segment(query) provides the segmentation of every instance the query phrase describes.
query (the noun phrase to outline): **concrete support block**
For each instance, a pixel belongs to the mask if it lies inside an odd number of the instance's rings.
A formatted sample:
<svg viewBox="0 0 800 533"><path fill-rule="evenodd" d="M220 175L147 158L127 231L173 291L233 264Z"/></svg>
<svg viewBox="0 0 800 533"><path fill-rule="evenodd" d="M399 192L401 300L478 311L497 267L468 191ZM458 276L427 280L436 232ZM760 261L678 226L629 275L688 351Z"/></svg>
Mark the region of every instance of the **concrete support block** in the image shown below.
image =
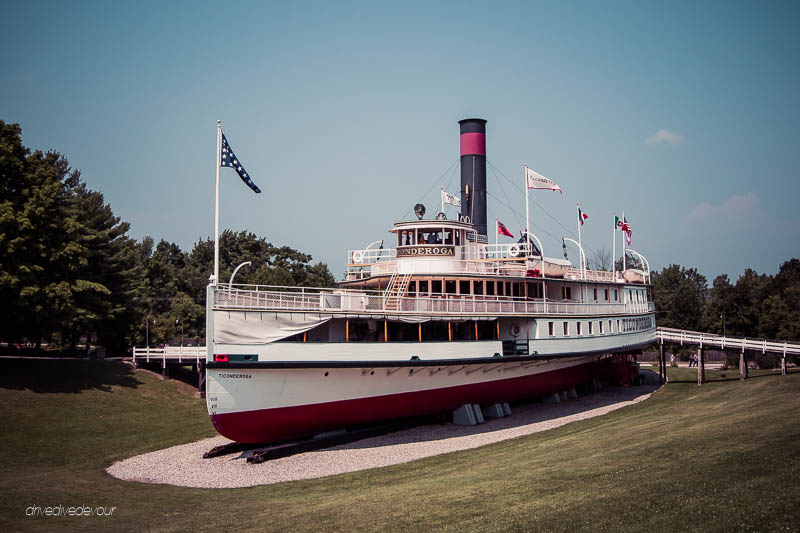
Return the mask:
<svg viewBox="0 0 800 533"><path fill-rule="evenodd" d="M473 404L472 406L474 413L475 419L478 424L481 424L485 422L480 405L476 404Z"/></svg>
<svg viewBox="0 0 800 533"><path fill-rule="evenodd" d="M557 404L561 402L561 398L560 394L556 393L549 395L542 398L543 403L553 404Z"/></svg>
<svg viewBox="0 0 800 533"><path fill-rule="evenodd" d="M504 402L502 405L505 416L510 416L511 414L511 410L510 406L508 402Z"/></svg>
<svg viewBox="0 0 800 533"><path fill-rule="evenodd" d="M568 399L567 391L562 391L558 394L560 395L560 400L563 401L567 401Z"/></svg>
<svg viewBox="0 0 800 533"><path fill-rule="evenodd" d="M486 419L493 418L500 418L506 416L501 404L496 403L489 406L482 408L483 417Z"/></svg>
<svg viewBox="0 0 800 533"><path fill-rule="evenodd" d="M570 399L574 399L578 398L578 394L575 388L573 387L574 388L570 388L567 392L567 394Z"/></svg>
<svg viewBox="0 0 800 533"><path fill-rule="evenodd" d="M477 423L472 405L468 404L465 404L453 411L453 422L455 425L470 426L476 425Z"/></svg>

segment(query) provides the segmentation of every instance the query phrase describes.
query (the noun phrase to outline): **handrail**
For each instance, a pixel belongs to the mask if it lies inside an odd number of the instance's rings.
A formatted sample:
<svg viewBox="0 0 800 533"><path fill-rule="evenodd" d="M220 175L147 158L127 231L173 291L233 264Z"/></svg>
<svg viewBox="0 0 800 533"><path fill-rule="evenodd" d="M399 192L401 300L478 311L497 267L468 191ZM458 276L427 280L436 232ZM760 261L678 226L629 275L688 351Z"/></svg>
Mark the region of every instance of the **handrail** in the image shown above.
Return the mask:
<svg viewBox="0 0 800 533"><path fill-rule="evenodd" d="M771 340L755 338L738 337L693 331L658 327L657 336L661 342L676 342L682 344L693 344L717 346L721 348L737 348L748 350L786 354L800 354L800 342L792 342L780 340Z"/></svg>
<svg viewBox="0 0 800 533"><path fill-rule="evenodd" d="M653 302L609 303L585 303L568 301L532 299L511 296L461 295L447 293L442 295L393 296L392 314L437 314L518 315L610 315L643 314L654 311ZM214 306L221 309L248 309L270 311L346 312L369 314L385 313L385 295L374 291L320 290L307 290L303 288L294 291L229 289L221 285L215 288Z"/></svg>

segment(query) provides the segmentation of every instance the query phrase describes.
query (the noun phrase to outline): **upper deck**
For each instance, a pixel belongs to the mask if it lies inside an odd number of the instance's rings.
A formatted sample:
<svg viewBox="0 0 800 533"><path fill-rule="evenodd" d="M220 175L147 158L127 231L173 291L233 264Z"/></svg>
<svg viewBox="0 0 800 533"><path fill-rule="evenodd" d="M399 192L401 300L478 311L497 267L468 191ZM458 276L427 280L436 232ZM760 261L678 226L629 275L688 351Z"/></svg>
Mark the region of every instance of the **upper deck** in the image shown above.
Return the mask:
<svg viewBox="0 0 800 533"><path fill-rule="evenodd" d="M382 276L403 275L471 275L483 277L532 278L550 277L571 280L611 283L648 282L646 274L641 280L625 279L623 273L591 270L584 268L575 268L566 260L543 257L533 241L528 242L485 244L474 241L474 231L469 223L444 220L399 221L389 232L396 235L396 248L383 248L383 241L377 241L366 248L348 251L345 284ZM379 242L381 246L377 248L371 247Z"/></svg>

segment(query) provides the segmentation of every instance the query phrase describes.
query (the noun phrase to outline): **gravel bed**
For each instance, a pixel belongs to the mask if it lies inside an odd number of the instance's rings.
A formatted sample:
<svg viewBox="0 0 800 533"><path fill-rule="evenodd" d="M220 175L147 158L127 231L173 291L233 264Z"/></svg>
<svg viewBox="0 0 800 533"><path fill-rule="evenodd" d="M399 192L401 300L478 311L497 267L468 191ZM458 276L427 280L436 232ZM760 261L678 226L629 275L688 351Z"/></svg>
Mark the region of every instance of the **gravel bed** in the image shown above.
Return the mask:
<svg viewBox="0 0 800 533"><path fill-rule="evenodd" d="M609 387L598 392L556 404L526 403L512 406L512 416L488 420L483 424L469 427L450 424L430 424L334 447L255 464L246 464L250 451L204 460L202 454L215 446L229 443L229 439L219 436L140 455L112 464L106 471L113 476L124 480L203 488L235 488L315 478L403 463L435 455L477 447L562 426L568 423L601 415L647 399L658 386L651 384L637 387Z"/></svg>

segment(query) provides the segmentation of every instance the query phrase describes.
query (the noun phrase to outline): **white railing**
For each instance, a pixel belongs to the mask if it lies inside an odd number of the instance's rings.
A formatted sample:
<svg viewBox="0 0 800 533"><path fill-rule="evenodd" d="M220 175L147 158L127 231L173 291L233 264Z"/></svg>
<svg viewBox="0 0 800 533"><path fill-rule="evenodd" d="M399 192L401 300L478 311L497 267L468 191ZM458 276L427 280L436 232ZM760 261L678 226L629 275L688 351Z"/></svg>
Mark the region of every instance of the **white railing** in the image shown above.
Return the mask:
<svg viewBox="0 0 800 533"><path fill-rule="evenodd" d="M617 276L615 277L613 272L589 270L585 270L585 280L588 281L611 283L615 282L620 283L624 283L621 273L617 272ZM579 269L570 267L567 271L564 277L570 280L583 280L583 272Z"/></svg>
<svg viewBox="0 0 800 533"><path fill-rule="evenodd" d="M682 344L698 344L702 346L711 346L724 348L750 350L784 354L800 354L800 343L786 341L739 337L668 328L658 328L657 333L658 339L664 342L674 342Z"/></svg>
<svg viewBox="0 0 800 533"><path fill-rule="evenodd" d="M348 253L347 264L355 266L372 264L384 260L390 260L396 258L396 249L380 248L367 248L369 249L355 250L349 250Z"/></svg>
<svg viewBox="0 0 800 533"><path fill-rule="evenodd" d="M506 296L460 295L450 294L436 295L418 294L396 298L398 308L391 313L414 314L432 314L461 315L465 314L510 315L618 315L646 313L653 310L653 303L584 303L568 301L546 301ZM231 288L220 286L215 291L214 306L218 308L289 311L379 313L384 312L384 296L377 292L336 289L318 289L281 287Z"/></svg>
<svg viewBox="0 0 800 533"><path fill-rule="evenodd" d="M190 362L199 363L206 360L207 352L205 346L196 346L192 347L184 346L167 346L163 348L139 347L133 347L131 352L133 361L141 360L147 362L156 361L162 361L162 363L167 361Z"/></svg>

